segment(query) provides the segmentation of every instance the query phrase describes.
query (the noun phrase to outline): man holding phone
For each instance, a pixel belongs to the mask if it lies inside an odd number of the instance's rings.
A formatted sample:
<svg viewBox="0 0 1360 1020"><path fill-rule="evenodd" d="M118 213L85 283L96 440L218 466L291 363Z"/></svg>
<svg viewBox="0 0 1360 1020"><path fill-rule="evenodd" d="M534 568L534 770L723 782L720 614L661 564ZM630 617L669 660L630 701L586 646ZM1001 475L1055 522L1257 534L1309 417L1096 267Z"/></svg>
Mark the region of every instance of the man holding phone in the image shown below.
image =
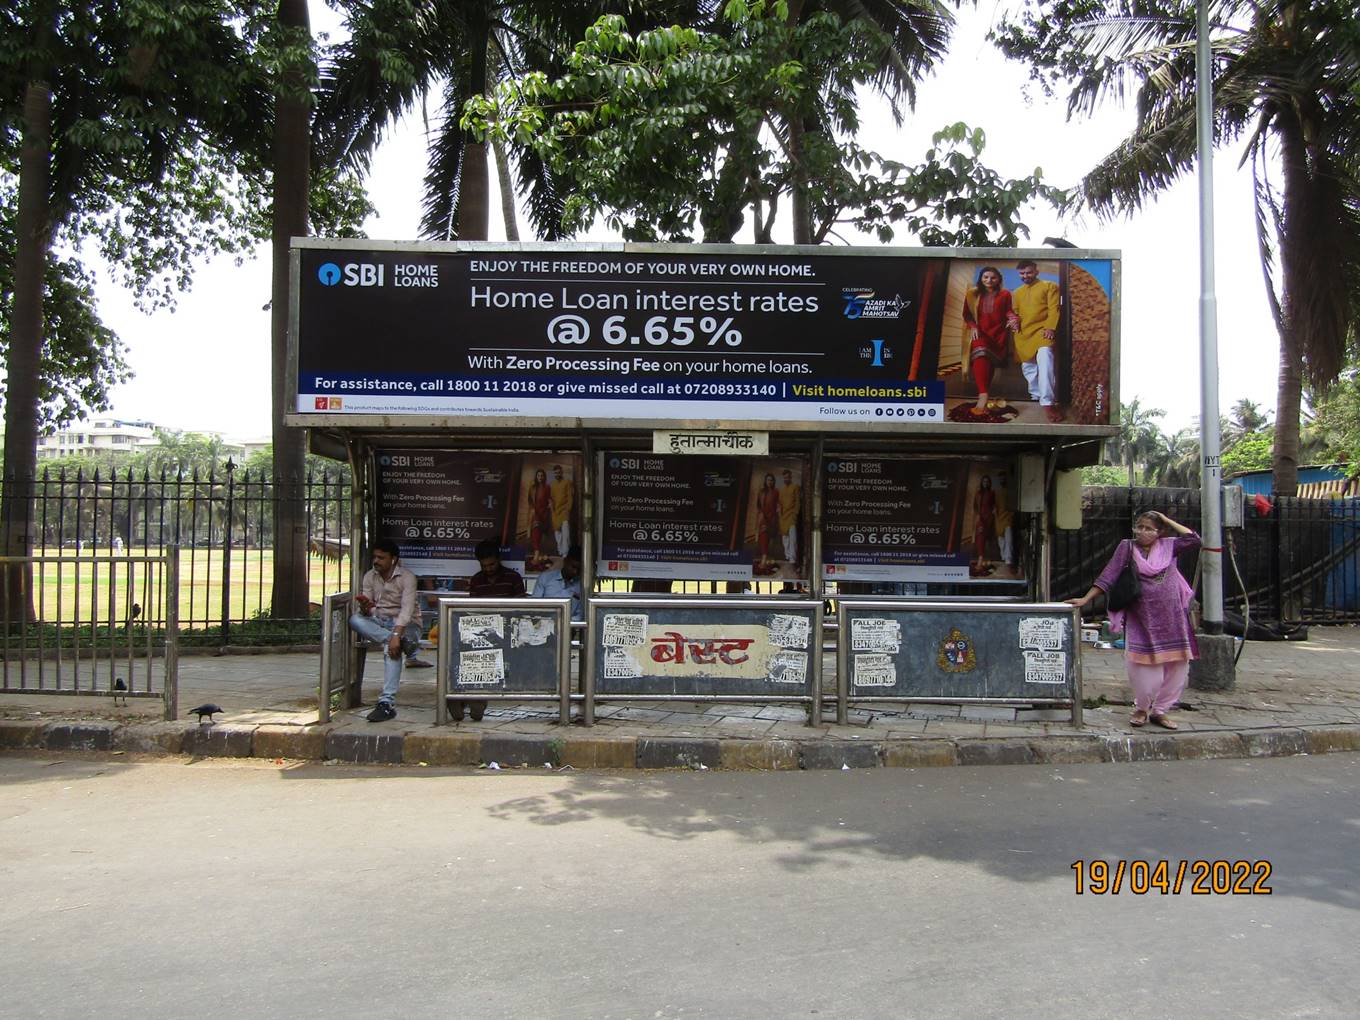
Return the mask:
<svg viewBox="0 0 1360 1020"><path fill-rule="evenodd" d="M372 546L372 568L365 575L355 600L360 610L350 617L350 628L365 638L384 647L384 684L377 704L367 717L370 722L381 722L396 718L395 698L400 682L404 659L418 648L422 632L421 615L416 602L416 576L400 565L398 545L390 539L377 539Z"/></svg>

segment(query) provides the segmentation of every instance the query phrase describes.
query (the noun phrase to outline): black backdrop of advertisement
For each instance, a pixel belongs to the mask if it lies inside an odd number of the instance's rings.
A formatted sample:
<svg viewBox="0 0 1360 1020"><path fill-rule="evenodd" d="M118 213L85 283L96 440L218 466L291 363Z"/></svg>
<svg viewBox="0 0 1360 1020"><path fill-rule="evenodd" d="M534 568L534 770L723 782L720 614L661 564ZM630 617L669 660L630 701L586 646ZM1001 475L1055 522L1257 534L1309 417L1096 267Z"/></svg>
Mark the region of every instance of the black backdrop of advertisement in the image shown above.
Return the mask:
<svg viewBox="0 0 1360 1020"><path fill-rule="evenodd" d="M807 460L796 457L711 457L620 452L603 454L601 549L596 566L598 576L671 579L782 580L806 578L806 542L797 537L806 534L807 496L811 489Z"/></svg>
<svg viewBox="0 0 1360 1020"><path fill-rule="evenodd" d="M494 452L394 449L376 451L376 537L396 540L404 566L422 576L472 576L479 568L472 551L483 539L497 540L505 565L530 575L559 565L566 548L580 542L582 464L579 455L548 452Z"/></svg>
<svg viewBox="0 0 1360 1020"><path fill-rule="evenodd" d="M428 247L358 249L312 242L296 248L296 413L300 418L375 415L486 419L491 424L578 419L619 427L630 421L714 420L757 423L804 422L837 429L916 422L948 427L945 389L962 401L954 380L968 381L966 368L958 365L959 299L977 267L946 256L770 254L696 248L692 253L647 253L614 249L433 250ZM1096 373L1100 394L1093 414L1068 419L1077 424L1108 424L1108 340ZM1047 431L1036 405L1033 421L1017 417L1015 429ZM1102 280L1109 280L1111 260L1088 262ZM1109 329L1109 304L1092 312Z"/></svg>

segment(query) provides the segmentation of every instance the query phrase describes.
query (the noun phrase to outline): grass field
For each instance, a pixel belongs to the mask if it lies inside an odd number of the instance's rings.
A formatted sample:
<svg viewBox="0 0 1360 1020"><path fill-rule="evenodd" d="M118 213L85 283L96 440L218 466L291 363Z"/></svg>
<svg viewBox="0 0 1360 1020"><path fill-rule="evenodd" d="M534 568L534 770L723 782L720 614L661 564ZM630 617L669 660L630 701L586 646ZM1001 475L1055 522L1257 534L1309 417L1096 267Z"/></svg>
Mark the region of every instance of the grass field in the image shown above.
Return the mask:
<svg viewBox="0 0 1360 1020"><path fill-rule="evenodd" d="M94 562L47 559L35 565L33 581L34 604L41 620L52 623L125 624L131 617L152 625L163 621L165 567L162 563L100 557ZM178 616L182 628L220 624L223 610L224 576L229 569L228 617L233 622L248 620L268 611L273 580L273 551L232 548L228 565L221 549L182 549L178 555ZM338 561L309 556L310 602L319 603L326 594L349 589L349 560ZM162 556L162 549L132 547L125 556Z"/></svg>

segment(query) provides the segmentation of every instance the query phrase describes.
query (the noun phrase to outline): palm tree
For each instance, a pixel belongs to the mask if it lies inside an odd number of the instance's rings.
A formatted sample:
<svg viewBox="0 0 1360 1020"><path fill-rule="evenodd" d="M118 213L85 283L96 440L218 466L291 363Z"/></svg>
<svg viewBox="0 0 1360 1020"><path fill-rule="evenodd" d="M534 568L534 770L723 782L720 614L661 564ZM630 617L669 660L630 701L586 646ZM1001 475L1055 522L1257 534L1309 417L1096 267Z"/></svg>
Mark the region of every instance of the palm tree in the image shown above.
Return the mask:
<svg viewBox="0 0 1360 1020"><path fill-rule="evenodd" d="M1106 454L1107 463L1122 464L1127 468L1129 488L1136 484L1135 467L1146 464L1161 443L1161 433L1155 421L1166 414L1162 409L1141 407L1137 397L1119 409L1119 435L1107 441Z"/></svg>
<svg viewBox="0 0 1360 1020"><path fill-rule="evenodd" d="M1197 428L1185 428L1171 435L1158 432L1158 443L1151 453L1148 464L1148 476L1153 483L1160 486L1187 488L1199 487L1200 481L1200 447L1199 434Z"/></svg>
<svg viewBox="0 0 1360 1020"><path fill-rule="evenodd" d="M945 52L953 25L953 17L943 4L929 0L789 0L788 23L795 26L817 12L831 13L844 22L857 21L874 30L858 37L872 48L866 55L877 69L869 84L888 99L897 125L904 121L898 102L905 99L909 107L914 107L917 80L930 70ZM785 143L793 165L792 195L794 242L800 244L817 243L806 158L812 136L819 135L833 141L836 136L837 119L819 87L804 90L806 108L780 111Z"/></svg>
<svg viewBox="0 0 1360 1020"><path fill-rule="evenodd" d="M563 48L571 45L599 15L616 10L642 18L650 8L669 18L694 14L692 3L639 4L623 0L560 4L544 0L514 4L505 0L371 0L353 6L348 24L352 34L325 73L318 119L328 124L322 146L325 156L365 168L389 126L418 105L429 129L429 157L426 174L422 235L437 239L487 239L490 195L486 145L458 124L468 98L485 93L497 77L512 77L534 69L556 74ZM560 230L561 206L549 170L527 147L513 154L519 190L525 197L531 221L540 237L555 238ZM430 96L437 95L438 107L433 119L425 113Z"/></svg>
<svg viewBox="0 0 1360 1020"><path fill-rule="evenodd" d="M1337 377L1360 330L1360 24L1353 0L1206 0L1214 27L1214 135L1219 144L1245 140L1256 182L1254 211L1267 289L1280 346L1273 471L1275 491L1293 495L1297 486L1302 386L1305 380L1323 392ZM1133 133L1082 180L1084 200L1099 212L1131 211L1194 166L1196 150L1194 50L1196 5L1190 0L1161 0L1139 5L1140 17L1124 17L1128 5L1113 0L1073 15L1069 4L1030 4L1018 24L1002 25L996 36L1006 54L1034 61L1041 75L1076 81L1069 95L1069 112L1091 114L1100 100L1137 86L1138 123ZM1271 176L1277 161L1281 177Z"/></svg>

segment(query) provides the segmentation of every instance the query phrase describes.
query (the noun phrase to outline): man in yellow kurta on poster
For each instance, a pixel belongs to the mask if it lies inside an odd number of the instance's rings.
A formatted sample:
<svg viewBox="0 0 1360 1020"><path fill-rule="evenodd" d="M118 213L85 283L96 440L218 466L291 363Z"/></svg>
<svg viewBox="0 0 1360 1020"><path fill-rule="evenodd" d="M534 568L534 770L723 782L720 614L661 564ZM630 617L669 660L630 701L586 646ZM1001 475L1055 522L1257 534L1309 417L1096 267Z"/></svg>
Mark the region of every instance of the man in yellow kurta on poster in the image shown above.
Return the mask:
<svg viewBox="0 0 1360 1020"><path fill-rule="evenodd" d="M791 469L785 469L782 474L783 483L779 490L779 504L781 537L785 560L791 564L797 564L798 538L798 525L801 512L801 485L795 484Z"/></svg>
<svg viewBox="0 0 1360 1020"><path fill-rule="evenodd" d="M562 465L554 465L552 470L554 477L550 484L552 522L559 551L563 556L571 547L571 519L575 493L574 480L564 477Z"/></svg>
<svg viewBox="0 0 1360 1020"><path fill-rule="evenodd" d="M1054 343L1061 312L1060 290L1053 282L1039 279L1037 264L1029 259L1017 263L1017 270L1023 284L1011 294L1015 330L1014 347L1030 392L1031 399L1038 401L1049 423L1060 423L1065 417L1056 402L1056 383Z"/></svg>

